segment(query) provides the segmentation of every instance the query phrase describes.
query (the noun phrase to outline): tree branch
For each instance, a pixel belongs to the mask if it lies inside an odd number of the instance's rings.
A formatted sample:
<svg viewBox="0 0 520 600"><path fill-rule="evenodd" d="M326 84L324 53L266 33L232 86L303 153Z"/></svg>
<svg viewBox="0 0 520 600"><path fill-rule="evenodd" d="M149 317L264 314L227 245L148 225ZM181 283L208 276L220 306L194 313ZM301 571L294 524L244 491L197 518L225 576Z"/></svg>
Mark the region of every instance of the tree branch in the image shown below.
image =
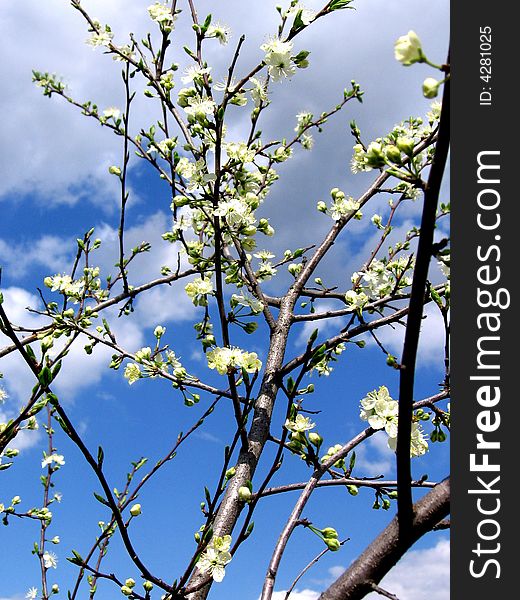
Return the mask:
<svg viewBox="0 0 520 600"><path fill-rule="evenodd" d="M414 505L414 517L410 534L404 545L399 530L398 520L396 516L382 533L372 542L355 562L320 596L320 600L361 600L365 595L373 590L373 584L377 585L413 544L425 534L430 531L449 513L450 487L449 479L445 479Z"/></svg>
<svg viewBox="0 0 520 600"><path fill-rule="evenodd" d="M431 260L437 207L440 189L449 149L450 132L449 127L449 106L450 84L449 79L445 84L442 108L436 149L424 195L423 211L410 300L401 365L400 379L397 447L398 513L403 543L407 545L406 538L410 533L413 518L410 453L414 386L417 353L425 299L425 294L429 265Z"/></svg>

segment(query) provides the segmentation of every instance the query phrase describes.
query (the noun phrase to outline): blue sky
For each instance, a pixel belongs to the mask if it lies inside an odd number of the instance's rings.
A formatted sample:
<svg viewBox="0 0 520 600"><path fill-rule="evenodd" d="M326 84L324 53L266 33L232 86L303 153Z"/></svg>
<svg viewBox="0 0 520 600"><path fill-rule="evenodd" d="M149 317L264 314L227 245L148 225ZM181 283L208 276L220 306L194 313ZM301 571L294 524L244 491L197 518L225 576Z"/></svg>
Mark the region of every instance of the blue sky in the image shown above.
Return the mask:
<svg viewBox="0 0 520 600"><path fill-rule="evenodd" d="M7 59L3 66L5 86L0 102L5 120L0 177L0 262L6 309L16 323L37 324L40 317L25 312L25 307L42 308L36 291L45 276L70 269L76 239L93 225L103 242L98 261L107 270L115 261L119 190L107 167L120 162L119 140L56 98L49 101L31 83L31 69L60 73L77 99L94 99L100 107L121 105L120 65L85 45L86 28L66 0L49 0L45 5L29 0L5 0L0 11L0 44ZM430 104L421 96L420 83L432 71L421 65L405 69L393 59L393 41L414 28L434 62L443 62L448 42L448 2L359 0L354 11L344 11L321 21L298 39L298 47L310 50L311 67L275 89L272 110L264 125L265 137L289 135L301 109L320 113L336 103L353 78L365 89L364 102L331 119L310 153L301 153L279 169L280 177L265 209L277 231L271 247L278 252L316 242L326 231L331 220L315 212L315 203L336 186L355 196L372 180L370 174L353 177L349 168L352 146L348 123L355 117L367 141L385 133L409 115L424 115ZM122 486L130 462L146 455L152 465L203 412L209 398L189 410L167 382L142 380L129 388L121 373L107 370L111 352L97 351L87 358L80 346L71 352L55 389L91 450L103 444L107 477L113 486ZM204 427L142 494L143 513L132 528L132 536L146 563L166 579L176 575L193 549L193 534L202 522L199 510L204 484L212 488L232 426L232 408L223 401ZM364 427L359 418L359 400L381 384L397 395L398 373L386 366L384 356L370 343L364 350L348 348L330 378L311 378L317 389L307 407L321 411L314 418L327 446L344 442ZM365 489L355 498L340 490L317 490L304 515L320 526L333 526L349 541L339 553L330 553L301 580L294 600L313 600L389 521L393 512L373 511L371 494ZM55 443L67 462L54 479L63 499L50 532L62 538L54 549L60 560L54 576L63 597L77 570L65 560L73 548L83 553L97 533L97 521L108 520L107 512L91 495L99 486L76 450L58 431ZM132 350L152 344L155 325L166 325L168 341L192 373L204 373L204 363L191 326L198 313L179 286L157 289L138 301L130 319L113 319L118 336ZM142 164L131 163L128 247L149 240L153 252L135 259L134 283L158 276L160 266L174 261L174 251L159 236L170 227L168 190ZM266 499L255 518L256 533L230 563L224 582L213 589L211 598L257 600L270 553L297 493ZM386 587L403 600L432 600L447 600L448 548L444 532L425 538L388 578ZM1 529L0 600L21 600L30 586L38 586L39 566L30 551L40 532L34 523L13 521ZM216 10L210 1L198 3L200 15L210 11L233 28L235 42L243 31L247 35L239 67L245 71L262 57L259 47L276 28L275 1L230 0ZM41 430L12 444L22 450L13 468L1 472L0 503L19 493L25 509L41 503L41 454L46 442ZM361 222L348 238L339 242L319 275L341 285L363 263L376 234ZM434 311L428 311L422 335L416 393L418 399L435 393L442 378L442 332ZM83 1L86 8L101 21L110 23L120 42L130 30L141 34L149 25L146 0ZM29 372L13 354L0 360L9 402L0 407L0 422L13 414L33 385ZM283 563L276 590L285 590L302 567L323 548L309 531L296 532ZM382 433L373 437L358 454L359 474L396 477L391 455ZM433 444L427 456L414 461L414 475L437 480L448 474L448 446ZM139 579L116 538L103 569ZM289 456L273 483L304 481L309 472L298 458ZM224 73L234 43L214 49L214 71ZM154 119L144 98L137 96L135 118L140 127ZM381 339L398 355L402 333L395 330ZM405 231L421 209L417 202L405 216L398 229ZM115 587L106 585L98 596L104 600L122 597ZM244 123L239 118L228 131L229 138L243 137ZM291 341L288 356L301 353L303 338L297 334ZM181 16L176 30L181 40L188 39L189 29ZM263 353L261 333L249 349ZM320 335L335 333L337 325L324 324ZM307 6L318 9L322 3L308 1ZM421 587L411 574L421 572ZM268 291L278 293L284 281Z"/></svg>

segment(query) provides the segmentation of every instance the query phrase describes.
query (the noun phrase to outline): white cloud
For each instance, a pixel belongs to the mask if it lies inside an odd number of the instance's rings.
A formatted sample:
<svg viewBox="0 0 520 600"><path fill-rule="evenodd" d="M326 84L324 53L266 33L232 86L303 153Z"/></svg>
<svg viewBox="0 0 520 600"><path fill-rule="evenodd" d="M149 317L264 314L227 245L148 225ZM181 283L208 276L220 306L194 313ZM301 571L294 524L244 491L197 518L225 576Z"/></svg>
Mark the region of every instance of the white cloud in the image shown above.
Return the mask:
<svg viewBox="0 0 520 600"><path fill-rule="evenodd" d="M327 333L332 332L337 333L341 328L344 321L344 318L333 317L335 318L326 318L314 321L308 321L304 322L295 341L296 345L301 346L306 345L310 336L314 330L318 329L319 335L324 335ZM338 310L341 306L341 304L324 301L319 303L316 309L316 314L323 313L333 310Z"/></svg>
<svg viewBox="0 0 520 600"><path fill-rule="evenodd" d="M358 476L364 476L373 477L381 475L387 476L394 470L395 456L394 452L387 445L388 436L382 432L374 435L356 449L356 457L355 474Z"/></svg>
<svg viewBox="0 0 520 600"><path fill-rule="evenodd" d="M87 339L81 335L71 347L68 354L64 359L64 367L60 372L53 387L65 402L73 400L75 393L79 390L99 382L108 365L112 351L106 347L95 347L91 356L86 355L83 348ZM4 407L6 413L11 417L18 407L26 402L35 383L34 375L17 351L2 357L1 370L4 375L2 382L10 395ZM38 297L17 286L3 289L5 310L12 322L30 328L43 326L49 321L42 316L26 311L26 307L38 308L41 304ZM111 318L112 329L123 346L135 350L142 346L143 336L139 320L118 319ZM51 352L55 354L64 347L65 338L59 338ZM0 333L0 342L2 346L10 345L10 340ZM117 313L113 308L106 312L114 318ZM40 344L33 342L32 346L36 353Z"/></svg>
<svg viewBox="0 0 520 600"><path fill-rule="evenodd" d="M380 587L395 595L401 600L448 600L450 596L449 584L450 576L450 541L444 538L437 541L435 545L429 548L414 550L409 551L389 573L380 582ZM290 600L315 600L320 597L320 592L308 589L291 594ZM331 579L329 585L343 574L345 567L337 565L328 569ZM380 600L381 596L374 591L366 596L366 600ZM272 596L276 600L284 600L286 592L277 592Z"/></svg>
<svg viewBox="0 0 520 600"><path fill-rule="evenodd" d="M91 355L87 355L83 349L88 339L82 334L71 347L69 352L63 361L63 367L53 385L54 389L62 402L68 403L73 402L77 393L81 390L91 387L100 382L104 375L109 373L108 366L114 351L107 346L99 344L94 347ZM117 319L115 310L106 311L105 316L109 322L119 344L124 348L133 352L143 346L143 332L138 323L125 318ZM55 353L59 351L61 344L55 344Z"/></svg>
<svg viewBox="0 0 520 600"><path fill-rule="evenodd" d="M448 600L450 596L449 586L450 564L450 545L448 539L440 539L436 545L430 548L410 551L379 584L382 588L394 594L401 600ZM380 600L381 596L375 593L367 595L367 600Z"/></svg>
<svg viewBox="0 0 520 600"><path fill-rule="evenodd" d="M26 0L20 0L6 6L0 24L0 35L4 56L13 57L5 62L4 75L9 84L2 98L2 113L10 115L5 123L9 149L0 167L0 194L33 194L35 190L52 203L72 203L89 198L101 206L105 206L108 198L113 205L118 188L116 179L107 175L106 170L109 165L120 160L119 141L57 98L49 100L42 97L41 90L31 83L31 71L35 69L64 75L79 101L94 100L101 108L118 103L121 99L122 90L119 77L120 65L83 44L87 36L85 24L79 14L64 0L48 0L45 5ZM117 20L118 29L126 33L132 29L138 15L143 12L139 2L116 0L109 3L98 0L88 2L88 8L104 18Z"/></svg>
<svg viewBox="0 0 520 600"><path fill-rule="evenodd" d="M300 591L296 589L289 595L290 600L318 600L320 593L309 589L305 589ZM286 589L285 591L280 591L274 592L272 596L273 600L284 600L287 593Z"/></svg>
<svg viewBox="0 0 520 600"><path fill-rule="evenodd" d="M328 571L331 577L335 580L340 577L343 572L345 571L345 567L341 566L337 565L339 566L334 566L328 569Z"/></svg>
<svg viewBox="0 0 520 600"><path fill-rule="evenodd" d="M2 382L10 395L4 407L8 415L12 416L12 412L22 403L28 399L31 390L35 382L34 376L27 365L18 352L13 352L2 358L1 371L4 375ZM26 310L27 306L33 309L41 308L41 303L38 297L19 287L10 287L3 290L4 302L4 308L12 323L29 329L41 327L48 321L41 316ZM0 332L0 343L2 347L11 345L12 341ZM37 344L33 348L37 350Z"/></svg>
<svg viewBox="0 0 520 600"><path fill-rule="evenodd" d="M14 448L20 451L26 450L38 444L40 439L40 430L21 430L16 436L8 445L9 448ZM0 409L0 423L5 423L15 415L11 412L5 412Z"/></svg>
<svg viewBox="0 0 520 600"><path fill-rule="evenodd" d="M432 302L424 308L424 318L422 322L419 343L417 359L418 365L435 363L442 365L444 354L444 347L445 339L443 322L438 308ZM387 349L400 359L402 353L404 340L405 327L398 324L393 327L385 327L377 331L378 338ZM373 340L367 338L368 343L375 344Z"/></svg>
<svg viewBox="0 0 520 600"><path fill-rule="evenodd" d="M135 301L135 310L130 316L118 318L118 308L107 309L103 315L110 323L119 345L128 351L133 352L151 342L144 337L144 329L192 318L196 310L191 301L184 291L185 281L158 287L146 292ZM160 235L169 228L169 218L165 213L157 212L127 230L125 239L127 248L134 247L144 241L151 242L152 249L136 258L130 271L132 284L137 285L160 276L159 270L162 265L177 266L177 246L163 241ZM75 341L64 360L64 367L57 378L54 388L64 401L72 401L78 391L97 384L106 372L113 351L106 346L96 345L91 355L85 353L86 338L82 335ZM16 252L22 256L35 257L50 273L65 272L70 268L66 256L66 249L70 248L70 241L45 236L33 242L19 245ZM4 290L5 310L13 323L30 328L41 327L49 322L45 317L28 311L26 307L41 309L41 301L37 296L20 287L9 287ZM34 384L34 376L17 352L13 352L2 359L2 371L5 376L4 385L17 405L26 401ZM101 248L92 258L93 264L100 265L102 276L112 272L117 255L117 230L102 222L96 229L96 233L103 241ZM38 250L47 245L56 249L56 253L38 254ZM64 338L60 338L53 349L54 355L64 346ZM8 338L0 334L0 345L10 345ZM45 290L47 299L51 298L50 292ZM39 344L33 344L36 351Z"/></svg>
<svg viewBox="0 0 520 600"><path fill-rule="evenodd" d="M195 437L204 441L221 444L222 440L218 437L206 431L204 431L199 429L194 432L194 437Z"/></svg>
<svg viewBox="0 0 520 600"><path fill-rule="evenodd" d="M23 242L14 243L0 239L0 260L11 278L19 280L24 277L29 269L40 265L45 267L54 273L65 270L70 261L70 244L65 244L64 241L57 236L51 235L43 235L40 239Z"/></svg>

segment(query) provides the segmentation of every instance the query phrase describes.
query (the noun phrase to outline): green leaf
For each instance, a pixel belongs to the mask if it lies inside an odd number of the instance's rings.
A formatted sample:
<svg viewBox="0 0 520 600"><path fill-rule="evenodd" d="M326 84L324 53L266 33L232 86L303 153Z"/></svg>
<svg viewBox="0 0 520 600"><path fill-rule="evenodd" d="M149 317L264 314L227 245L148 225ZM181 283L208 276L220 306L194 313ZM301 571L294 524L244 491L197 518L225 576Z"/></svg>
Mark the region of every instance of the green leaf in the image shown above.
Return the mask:
<svg viewBox="0 0 520 600"><path fill-rule="evenodd" d="M353 452L350 459L349 468L349 472L353 472L352 471L355 465L356 459L356 454L357 453Z"/></svg>
<svg viewBox="0 0 520 600"><path fill-rule="evenodd" d="M309 338L308 344L310 345L314 343L317 338L319 331L320 330L316 328L311 334L311 335Z"/></svg>
<svg viewBox="0 0 520 600"><path fill-rule="evenodd" d="M102 504L108 507L110 507L110 505L106 499L100 495L95 492L93 492L94 495L97 500Z"/></svg>
<svg viewBox="0 0 520 600"><path fill-rule="evenodd" d="M52 375L50 368L46 366L42 368L38 374L38 379L42 387L47 388L50 383L51 383L53 378Z"/></svg>
<svg viewBox="0 0 520 600"><path fill-rule="evenodd" d="M325 344L322 344L313 354L310 361L310 364L313 365L320 361L323 357L324 356L327 349Z"/></svg>
<svg viewBox="0 0 520 600"><path fill-rule="evenodd" d="M292 31L293 31L297 32L305 27L301 17L302 17L303 10L300 9L297 13L293 24Z"/></svg>
<svg viewBox="0 0 520 600"><path fill-rule="evenodd" d="M208 14L206 18L202 27L202 31L205 33L209 27L211 23L212 18L212 14Z"/></svg>
<svg viewBox="0 0 520 600"><path fill-rule="evenodd" d="M350 5L353 0L332 0L332 1L329 6L329 11L339 10L348 8L352 8L348 6Z"/></svg>
<svg viewBox="0 0 520 600"><path fill-rule="evenodd" d="M31 346L29 345L28 344L25 348L25 350L27 354L32 360L36 362L36 357L34 352Z"/></svg>
<svg viewBox="0 0 520 600"><path fill-rule="evenodd" d="M244 535L244 539L245 539L250 536L254 528L254 522L251 522L247 528L247 529Z"/></svg>
<svg viewBox="0 0 520 600"><path fill-rule="evenodd" d="M72 550L73 557L67 557L67 560L73 564L75 564L81 567L84 563L83 559L80 554L76 551Z"/></svg>
<svg viewBox="0 0 520 600"><path fill-rule="evenodd" d="M62 365L62 361L58 361L52 371L52 380L54 380L57 376L60 370Z"/></svg>
<svg viewBox="0 0 520 600"><path fill-rule="evenodd" d="M101 446L99 446L98 449L98 454L97 459L98 465L101 469L103 462L104 458L104 454L103 450Z"/></svg>
<svg viewBox="0 0 520 600"><path fill-rule="evenodd" d="M57 415L54 415L55 420L57 421L65 433L69 434L69 430L67 426L61 417Z"/></svg>

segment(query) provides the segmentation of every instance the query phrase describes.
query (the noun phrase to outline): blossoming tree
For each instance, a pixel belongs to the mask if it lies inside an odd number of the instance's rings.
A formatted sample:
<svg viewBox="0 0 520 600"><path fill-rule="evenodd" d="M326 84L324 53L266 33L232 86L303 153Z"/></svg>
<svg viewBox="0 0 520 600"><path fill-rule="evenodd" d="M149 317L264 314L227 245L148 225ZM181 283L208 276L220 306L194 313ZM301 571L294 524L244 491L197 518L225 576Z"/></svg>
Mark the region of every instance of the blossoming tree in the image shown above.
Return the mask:
<svg viewBox="0 0 520 600"><path fill-rule="evenodd" d="M236 553L249 550L249 540L263 533L253 529L253 518L270 495L286 495L287 519L268 558L261 600L271 599L281 560L297 527L310 530L325 544L322 554L342 548L338 532L349 522L324 525L305 518L306 505L316 488L343 488L350 497L367 488L375 494L374 509L396 510L396 517L355 562L321 595L324 599L361 598L372 591L395 598L378 583L413 543L427 532L446 525L450 483L412 479L410 461L427 453L431 442L444 442L449 428L449 355L447 339L441 388L425 398L415 398L414 379L419 334L425 303L437 307L449 335L449 244L444 238L434 243L435 224L449 213L449 204L438 201L448 151L449 65L431 62L413 30L396 41L395 58L405 66L423 62L442 75L424 80L423 96L434 100L442 87L444 100L433 102L425 117L409 118L374 140L366 140L354 120L349 123L354 142L351 171L373 173L372 183L356 198L331 184L330 199L315 205L320 218L331 220L328 232L316 246L286 250L280 257L268 248L275 231L269 222L269 193L279 177L276 166L313 147L313 133L322 131L331 116L362 100L363 89L353 80L337 104L318 115L299 112L292 136L266 141L259 129L264 113L276 108L270 91L309 66L309 52L298 47L298 36L320 19L341 19L353 0L330 0L315 12L293 0L287 8L278 7L279 29L261 45L262 59L245 73L239 64L245 37L239 38L225 79L215 83L211 73L212 43L229 44L230 30L211 15L199 15L195 0L154 3L147 8L154 32L140 41L131 35L126 44L115 44L112 28L95 20L80 0L72 0L72 6L84 18L90 34L86 42L121 62L126 106L100 110L95 103L76 99L55 75L34 71L34 81L48 97L59 96L121 139L123 161L108 170L121 186L116 271L104 274L95 264L100 242L91 228L77 243L77 255L70 271L45 277L43 326L29 330L12 321L0 297L0 330L8 339L0 356L18 353L34 376L33 392L14 417L0 425L1 470L15 468L17 438L22 431L44 427L49 443L41 461L43 494L41 506L29 508L18 495L0 505L4 525L20 526L15 520L37 521L41 534L32 551L41 566L41 584L30 589L26 597L47 599L62 592L48 574L58 565L51 545L61 543L50 527L60 527L52 506L61 499L52 489L65 460L55 445L56 427L75 445L99 482L95 497L110 514L88 552L72 549L67 559L77 566L77 579L67 598L104 597L110 587L131 598L205 599L224 578ZM109 366L133 385L146 387L149 377L168 381L189 411L197 411L191 429L178 435L168 453L150 468L145 457L134 462L122 490L114 489L104 470L104 450L89 448L63 401L53 390L74 344L83 344L87 355L107 346L113 355ZM161 573L141 557L132 538L132 525L144 509L138 498L149 481L176 459L180 446L186 446L214 411L230 412L234 422L212 490L207 486L192 555L179 573ZM345 354L362 352L368 337L380 347L390 370L399 372L399 391L393 398L385 382L360 398L358 433L348 440L326 440L320 435L314 397L319 396L320 378L340 370ZM147 241L129 250L125 241L131 149L169 187L172 225L162 238L176 250L177 264L160 266L145 284L133 285L132 265L151 247ZM183 343L158 322L148 346L133 350L117 337L109 316L116 306L119 319L132 319L133 303L152 289L178 282L197 310L195 332L206 365L196 373L182 363ZM329 284L320 270L334 243L362 218L379 234L377 243L355 273L342 273L342 287ZM385 435L398 465L396 481L365 477L356 464L356 449L375 434ZM161 115L151 127L134 133L131 110L137 88L144 82L144 93ZM103 561L118 536L140 579L103 570ZM384 248L401 211L412 203L421 204L421 219L399 240ZM180 20L191 22L193 43L183 48L191 63L179 74L176 28ZM393 356L379 339L379 331L396 326L406 329L401 356ZM309 333L303 350L296 353L288 338L293 331L326 321L333 335ZM308 481L271 486L280 473L290 480L292 460L306 463ZM227 134L238 110L249 113L249 133L239 140ZM427 274L433 259L447 278L433 285ZM371 202L385 196L388 201L386 214L370 213ZM412 490L422 490L421 498L413 504ZM10 401L0 386L0 402ZM301 490L297 501L287 492Z"/></svg>

